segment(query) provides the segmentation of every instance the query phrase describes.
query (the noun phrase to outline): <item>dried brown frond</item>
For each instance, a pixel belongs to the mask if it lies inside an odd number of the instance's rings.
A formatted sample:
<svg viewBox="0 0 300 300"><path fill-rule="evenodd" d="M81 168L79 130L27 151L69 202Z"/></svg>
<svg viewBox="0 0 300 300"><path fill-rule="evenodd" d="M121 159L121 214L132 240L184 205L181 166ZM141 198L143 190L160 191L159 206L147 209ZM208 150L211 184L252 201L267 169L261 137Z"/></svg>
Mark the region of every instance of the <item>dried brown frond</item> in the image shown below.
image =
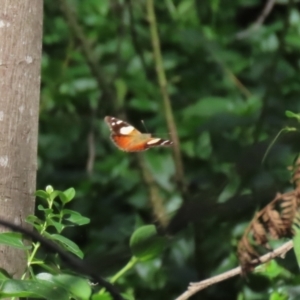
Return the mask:
<svg viewBox="0 0 300 300"><path fill-rule="evenodd" d="M291 181L294 186L298 188L300 187L300 155L299 155L294 164L295 165L288 168L288 169L292 170L293 173Z"/></svg>
<svg viewBox="0 0 300 300"><path fill-rule="evenodd" d="M300 204L300 186L297 190L283 194L277 194L275 198L265 207L255 215L244 234L238 245L238 257L244 273L253 269L259 263L258 256L259 258L258 250L259 246L263 246L265 248L270 249L268 242L271 239L278 239L286 237L292 237L294 232L292 227L295 222L299 222L299 214L298 212Z"/></svg>

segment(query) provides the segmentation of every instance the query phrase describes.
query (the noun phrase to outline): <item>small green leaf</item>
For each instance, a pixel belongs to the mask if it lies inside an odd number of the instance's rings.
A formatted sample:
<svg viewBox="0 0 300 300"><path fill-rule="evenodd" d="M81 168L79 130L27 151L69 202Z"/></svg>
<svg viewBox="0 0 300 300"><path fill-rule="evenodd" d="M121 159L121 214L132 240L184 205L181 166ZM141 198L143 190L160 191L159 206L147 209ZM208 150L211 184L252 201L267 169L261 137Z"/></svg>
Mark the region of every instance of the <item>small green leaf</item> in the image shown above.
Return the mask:
<svg viewBox="0 0 300 300"><path fill-rule="evenodd" d="M286 269L278 264L275 260L272 260L255 268L255 272L256 272L261 275L262 275L271 279L274 279L278 277L283 278L291 278L292 276L290 272Z"/></svg>
<svg viewBox="0 0 300 300"><path fill-rule="evenodd" d="M37 298L41 298L49 300L58 300L56 299L65 300L69 300L69 293L55 284L43 281L27 280L17 280L11 279L9 280L0 280L0 298L11 297L24 297Z"/></svg>
<svg viewBox="0 0 300 300"><path fill-rule="evenodd" d="M55 284L56 284L70 293L76 298L83 299L89 299L89 298L91 294L91 288L86 279L79 277L66 274L62 274L54 275L47 273L41 273L36 276L37 279L51 282Z"/></svg>
<svg viewBox="0 0 300 300"><path fill-rule="evenodd" d="M66 190L62 193L66 196L66 200L61 199L63 202L65 204L69 202L74 198L76 193L74 188L70 188Z"/></svg>
<svg viewBox="0 0 300 300"><path fill-rule="evenodd" d="M63 209L62 212L64 216L66 215L70 215L67 217L65 217L65 219L71 222L80 226L80 225L84 225L90 223L90 219L83 216L79 213L75 211L66 209Z"/></svg>
<svg viewBox="0 0 300 300"><path fill-rule="evenodd" d="M102 294L95 294L92 296L92 300L111 300L113 299L109 293L106 292Z"/></svg>
<svg viewBox="0 0 300 300"><path fill-rule="evenodd" d="M293 247L297 262L299 267L300 267L300 229L296 226L293 227L295 234L293 238L294 247Z"/></svg>
<svg viewBox="0 0 300 300"><path fill-rule="evenodd" d="M60 233L65 227L64 225L60 223L55 221L52 219L48 219L47 221L48 225L51 225L55 227L56 231Z"/></svg>
<svg viewBox="0 0 300 300"><path fill-rule="evenodd" d="M46 200L48 199L49 195L48 193L42 190L38 190L35 192L35 196L39 197Z"/></svg>
<svg viewBox="0 0 300 300"><path fill-rule="evenodd" d="M281 292L275 291L274 290L270 296L269 300L287 300L289 299L289 295L286 294Z"/></svg>
<svg viewBox="0 0 300 300"><path fill-rule="evenodd" d="M117 96L117 98L119 103L123 103L128 90L126 83L123 79L116 79L114 83L115 85Z"/></svg>
<svg viewBox="0 0 300 300"><path fill-rule="evenodd" d="M34 215L28 215L26 218L25 222L34 226L36 224L42 225L41 224L43 223L39 218Z"/></svg>
<svg viewBox="0 0 300 300"><path fill-rule="evenodd" d="M131 250L134 256L138 258L139 260L144 261L150 260L156 257L163 251L165 244L165 239L157 235L156 229L154 225L147 225L137 229L132 235L130 240L130 244Z"/></svg>
<svg viewBox="0 0 300 300"><path fill-rule="evenodd" d="M285 111L285 115L289 118L296 118L299 122L300 120L300 115L298 114L296 114L290 111Z"/></svg>
<svg viewBox="0 0 300 300"><path fill-rule="evenodd" d="M62 192L55 190L52 192L51 192L49 196L50 196L51 203L52 202L53 202L56 197L59 196L60 192L61 194Z"/></svg>
<svg viewBox="0 0 300 300"><path fill-rule="evenodd" d="M76 255L81 258L83 258L83 253L80 249L74 242L67 238L61 235L57 234L45 234L46 237L52 240L58 241L66 250Z"/></svg>
<svg viewBox="0 0 300 300"><path fill-rule="evenodd" d="M100 4L98 8L99 13L103 16L107 16L108 13L110 8L110 1L108 0L102 0L101 2L101 6Z"/></svg>
<svg viewBox="0 0 300 300"><path fill-rule="evenodd" d="M183 112L186 118L197 117L211 117L217 114L224 113L233 113L236 108L236 106L232 102L225 98L208 96L210 97L207 97L203 98L195 103L188 106L183 110Z"/></svg>
<svg viewBox="0 0 300 300"><path fill-rule="evenodd" d="M47 214L49 214L53 212L53 210L49 208L45 208L43 205L38 205L37 209L38 207L38 210L43 211Z"/></svg>
<svg viewBox="0 0 300 300"><path fill-rule="evenodd" d="M9 246L20 249L26 250L31 249L31 248L32 247L23 245L22 238L22 234L14 232L6 232L0 234L0 244L8 245Z"/></svg>

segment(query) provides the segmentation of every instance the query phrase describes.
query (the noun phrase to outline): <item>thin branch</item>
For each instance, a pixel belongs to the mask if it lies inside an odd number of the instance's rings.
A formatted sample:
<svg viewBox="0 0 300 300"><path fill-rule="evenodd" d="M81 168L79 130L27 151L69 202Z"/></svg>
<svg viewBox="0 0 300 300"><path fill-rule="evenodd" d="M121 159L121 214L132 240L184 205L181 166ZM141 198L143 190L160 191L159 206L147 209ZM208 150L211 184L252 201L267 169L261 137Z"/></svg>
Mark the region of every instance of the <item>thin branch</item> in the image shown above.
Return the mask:
<svg viewBox="0 0 300 300"><path fill-rule="evenodd" d="M114 285L104 279L97 274L98 270L95 270L95 266L88 264L86 261L79 259L74 255L67 252L62 248L51 240L47 239L38 233L15 224L10 221L5 221L7 220L0 219L0 225L15 231L22 233L36 241L40 242L48 251L52 251L59 254L63 261L79 273L82 274L87 275L93 279L96 282L103 286L111 295L114 300L123 300L123 298Z"/></svg>
<svg viewBox="0 0 300 300"><path fill-rule="evenodd" d="M88 157L86 167L87 173L91 176L93 172L95 160L96 154L95 147L96 149L95 141L94 130L95 129L91 128L87 139L88 153Z"/></svg>
<svg viewBox="0 0 300 300"><path fill-rule="evenodd" d="M153 176L146 165L145 160L142 154L137 154L137 158L140 169L142 173L143 180L147 187L149 195L149 199L152 207L154 217L156 222L163 228L165 228L169 222L169 220L166 212L164 206L163 200L160 196L159 194L159 190L153 177Z"/></svg>
<svg viewBox="0 0 300 300"><path fill-rule="evenodd" d="M86 166L86 171L90 177L93 173L94 166L96 157L96 150L95 139L96 119L97 121L96 113L98 109L98 102L95 107L91 102L90 105L90 119L89 117L90 128L87 139L87 146L88 154Z"/></svg>
<svg viewBox="0 0 300 300"><path fill-rule="evenodd" d="M150 28L151 38L152 45L156 70L159 84L162 96L164 106L165 116L172 140L174 144L173 151L174 158L175 162L176 174L176 180L180 190L184 194L185 192L184 177L184 173L181 155L180 148L179 140L176 126L173 115L170 98L167 90L168 84L163 65L163 61L161 51L160 41L158 33L156 18L154 9L154 5L153 0L147 0L146 4L147 8L147 15Z"/></svg>
<svg viewBox="0 0 300 300"><path fill-rule="evenodd" d="M248 28L247 29L237 33L236 35L236 39L242 39L246 38L253 33L258 30L272 10L276 2L276 0L268 0L265 5L261 13L253 24Z"/></svg>
<svg viewBox="0 0 300 300"><path fill-rule="evenodd" d="M174 300L184 300L188 299L193 295L202 290L210 286L238 275L243 273L241 267L236 267L236 268L205 280L195 283L190 283L188 290ZM259 260L260 264L266 263L267 262L275 258L275 257L279 257L284 258L285 254L291 249L293 248L293 241L289 241L273 251L266 254L260 257ZM252 261L257 264L258 259Z"/></svg>

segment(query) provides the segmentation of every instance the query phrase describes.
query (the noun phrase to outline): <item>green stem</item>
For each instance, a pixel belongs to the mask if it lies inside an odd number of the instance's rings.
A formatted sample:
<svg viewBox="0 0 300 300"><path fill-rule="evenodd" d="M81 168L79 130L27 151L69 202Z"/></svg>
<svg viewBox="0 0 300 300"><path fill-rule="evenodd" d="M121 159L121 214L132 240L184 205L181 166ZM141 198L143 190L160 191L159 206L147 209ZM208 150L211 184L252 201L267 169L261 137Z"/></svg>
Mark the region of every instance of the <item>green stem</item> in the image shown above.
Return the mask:
<svg viewBox="0 0 300 300"><path fill-rule="evenodd" d="M168 84L163 64L163 60L161 52L160 40L159 38L157 24L154 7L154 0L147 0L146 4L147 8L147 16L150 27L150 32L156 71L161 92L164 106L165 110L165 116L172 140L174 145L173 150L176 172L176 180L180 191L183 195L185 192L184 177L184 173L181 155L178 135L176 125L174 120L173 113L171 105L171 101L167 90Z"/></svg>
<svg viewBox="0 0 300 300"><path fill-rule="evenodd" d="M27 267L29 272L32 264L32 262L35 256L37 251L41 245L40 242L39 242L31 244L33 245L33 249L29 257L28 258L27 263ZM47 227L47 221L45 221L39 233L40 233L42 236L45 231ZM25 279L27 271L22 275L21 280ZM51 205L49 201L49 208L50 206Z"/></svg>
<svg viewBox="0 0 300 300"><path fill-rule="evenodd" d="M110 279L110 283L114 283L129 270L139 261L138 258L134 257L132 257L128 263L117 273ZM101 289L99 292L99 295L104 293L105 289Z"/></svg>
<svg viewBox="0 0 300 300"><path fill-rule="evenodd" d="M116 274L110 279L110 282L113 284L114 283L129 270L138 262L138 258L134 257L132 257L128 263Z"/></svg>
<svg viewBox="0 0 300 300"><path fill-rule="evenodd" d="M32 245L34 245L33 248L33 249L29 257L28 256L27 267L29 269L31 265L35 255L40 246L40 243L38 242L34 244ZM22 275L21 280L25 279L26 275L27 272L26 272Z"/></svg>

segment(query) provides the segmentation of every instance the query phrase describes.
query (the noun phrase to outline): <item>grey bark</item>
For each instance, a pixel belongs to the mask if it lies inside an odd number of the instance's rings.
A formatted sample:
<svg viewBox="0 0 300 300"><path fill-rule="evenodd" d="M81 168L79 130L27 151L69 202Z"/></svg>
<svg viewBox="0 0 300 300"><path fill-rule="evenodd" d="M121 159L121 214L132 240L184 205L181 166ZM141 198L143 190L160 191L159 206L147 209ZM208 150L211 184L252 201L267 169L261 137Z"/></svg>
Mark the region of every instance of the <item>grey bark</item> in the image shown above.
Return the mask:
<svg viewBox="0 0 300 300"><path fill-rule="evenodd" d="M42 39L43 0L0 0L0 218L11 221L22 226L26 226L25 220L26 216L34 212L34 195L36 184L38 120L40 89L40 71ZM23 274L26 264L25 254L19 250L0 246L0 267L5 269L16 278ZM1 232L7 230L0 227Z"/></svg>

